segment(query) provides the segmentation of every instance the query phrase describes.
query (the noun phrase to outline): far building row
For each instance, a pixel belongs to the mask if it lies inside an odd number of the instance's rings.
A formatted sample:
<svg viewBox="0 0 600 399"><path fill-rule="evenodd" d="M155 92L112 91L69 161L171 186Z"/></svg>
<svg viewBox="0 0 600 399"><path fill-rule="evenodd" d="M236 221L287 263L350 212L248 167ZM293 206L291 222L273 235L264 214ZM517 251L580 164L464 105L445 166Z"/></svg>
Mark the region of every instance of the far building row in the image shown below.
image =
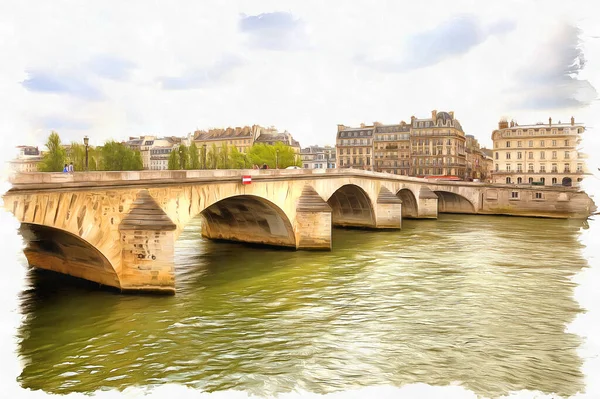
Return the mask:
<svg viewBox="0 0 600 399"><path fill-rule="evenodd" d="M452 112L440 112L433 110L430 118L419 118L412 116L409 123L402 121L396 124L384 124L376 122L369 126L362 124L358 127L348 127L344 125L338 125L336 145L337 168L355 168L407 176L426 177L449 179L488 179L492 166L492 161L473 136L465 134L461 125Z"/></svg>

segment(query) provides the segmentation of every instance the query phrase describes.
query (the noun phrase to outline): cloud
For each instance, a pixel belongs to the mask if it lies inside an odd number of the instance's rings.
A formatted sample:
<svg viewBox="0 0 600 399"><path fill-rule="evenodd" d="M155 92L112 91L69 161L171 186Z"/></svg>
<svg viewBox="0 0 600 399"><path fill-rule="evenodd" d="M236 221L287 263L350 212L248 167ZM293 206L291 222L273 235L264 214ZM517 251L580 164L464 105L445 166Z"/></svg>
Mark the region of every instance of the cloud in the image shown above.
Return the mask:
<svg viewBox="0 0 600 399"><path fill-rule="evenodd" d="M229 72L243 65L243 61L238 57L234 55L225 55L213 65L208 67L190 69L180 77L163 77L159 78L159 83L163 89L172 90L178 90L195 89L207 87L222 81Z"/></svg>
<svg viewBox="0 0 600 399"><path fill-rule="evenodd" d="M101 55L93 58L88 62L87 67L89 71L100 77L118 81L122 81L128 79L132 70L136 65L130 61L120 57L108 55Z"/></svg>
<svg viewBox="0 0 600 399"><path fill-rule="evenodd" d="M589 81L577 78L579 74L585 66L586 62L580 44L580 30L572 25L564 23L543 43L533 50L533 62L522 68L515 74L515 87L517 91L517 100L515 100L515 108L534 110L547 110L568 107L582 107L587 105L598 97L598 93Z"/></svg>
<svg viewBox="0 0 600 399"><path fill-rule="evenodd" d="M45 130L86 130L91 128L93 126L91 124L85 121L71 118L67 117L55 116L46 116L38 119L38 124Z"/></svg>
<svg viewBox="0 0 600 399"><path fill-rule="evenodd" d="M242 14L239 23L239 28L241 32L247 35L251 47L269 50L280 51L301 49L307 47L308 41L304 22L300 19L295 18L291 13L283 12L274 12L248 16Z"/></svg>
<svg viewBox="0 0 600 399"><path fill-rule="evenodd" d="M447 59L465 54L491 36L504 34L513 30L516 26L515 21L501 20L496 22L488 27L482 26L477 17L469 14L462 14L447 20L430 30L417 33L409 36L405 41L399 57L391 56L374 59L364 54L357 55L354 59L356 63L386 72L403 72L435 65Z"/></svg>
<svg viewBox="0 0 600 399"><path fill-rule="evenodd" d="M103 98L103 94L85 78L76 74L58 73L44 71L38 70L28 72L29 77L21 83L26 89L33 92L59 94L65 94L88 100L99 100Z"/></svg>

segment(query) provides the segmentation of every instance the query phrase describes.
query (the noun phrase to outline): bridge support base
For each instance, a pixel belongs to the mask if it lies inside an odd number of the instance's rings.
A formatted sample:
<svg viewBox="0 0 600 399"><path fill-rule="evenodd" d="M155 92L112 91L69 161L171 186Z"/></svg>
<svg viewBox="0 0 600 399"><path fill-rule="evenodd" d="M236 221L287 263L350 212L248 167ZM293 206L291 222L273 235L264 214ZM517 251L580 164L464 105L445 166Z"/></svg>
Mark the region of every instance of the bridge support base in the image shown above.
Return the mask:
<svg viewBox="0 0 600 399"><path fill-rule="evenodd" d="M432 191L426 187L421 187L418 200L419 204L418 209L418 219L437 219L438 215L438 196Z"/></svg>
<svg viewBox="0 0 600 399"><path fill-rule="evenodd" d="M331 250L331 242L332 216L330 210L326 211L303 211L297 212L296 217L297 226L296 233L298 245L298 249L317 250Z"/></svg>
<svg viewBox="0 0 600 399"><path fill-rule="evenodd" d="M122 265L120 276L121 288L123 292L143 292L171 294L175 294L174 261L174 236L173 231L161 231L143 230L136 231L121 231L122 257Z"/></svg>

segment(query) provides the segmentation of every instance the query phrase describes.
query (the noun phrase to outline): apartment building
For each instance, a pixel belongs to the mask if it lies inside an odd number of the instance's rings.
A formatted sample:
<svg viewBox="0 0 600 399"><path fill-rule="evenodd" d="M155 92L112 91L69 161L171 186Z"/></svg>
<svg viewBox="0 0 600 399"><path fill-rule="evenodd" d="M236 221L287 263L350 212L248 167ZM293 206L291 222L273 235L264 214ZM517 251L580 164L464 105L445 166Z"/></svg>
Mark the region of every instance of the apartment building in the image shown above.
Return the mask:
<svg viewBox="0 0 600 399"><path fill-rule="evenodd" d="M410 137L411 125L401 120L400 124L387 125L383 125L379 122L375 122L374 136L373 140L374 146L374 170L378 172L384 172L402 175L409 175L410 169Z"/></svg>
<svg viewBox="0 0 600 399"><path fill-rule="evenodd" d="M342 125L338 125L338 130L336 140L336 158L338 168L350 168L368 170L373 170L373 138L375 126L367 126L363 123L359 128L353 128Z"/></svg>
<svg viewBox="0 0 600 399"><path fill-rule="evenodd" d="M300 155L302 162L303 169L327 169L336 167L336 152L335 148L328 146L323 147L319 146L312 146L301 149Z"/></svg>
<svg viewBox="0 0 600 399"><path fill-rule="evenodd" d="M581 181L587 172L585 160L585 156L578 151L578 146L586 127L580 123L575 123L575 118L571 117L570 123L553 123L550 117L547 124L539 122L533 125L520 125L514 121L501 120L498 125L498 129L493 131L492 138L494 145L494 161L493 182L497 183L571 186Z"/></svg>

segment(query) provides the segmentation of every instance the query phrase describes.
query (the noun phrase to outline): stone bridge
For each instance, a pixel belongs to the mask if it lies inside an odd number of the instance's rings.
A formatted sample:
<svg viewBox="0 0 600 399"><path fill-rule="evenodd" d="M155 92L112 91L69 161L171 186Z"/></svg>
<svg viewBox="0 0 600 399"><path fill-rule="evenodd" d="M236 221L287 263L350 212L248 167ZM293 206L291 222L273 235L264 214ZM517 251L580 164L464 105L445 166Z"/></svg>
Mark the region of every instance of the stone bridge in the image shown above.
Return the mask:
<svg viewBox="0 0 600 399"><path fill-rule="evenodd" d="M445 182L348 169L322 170L221 170L57 173L20 173L11 178L12 187L4 196L4 207L15 215L21 224L20 232L27 243L25 253L31 265L75 276L127 291L175 292L174 269L174 242L191 218L202 217L202 236L212 239L237 241L302 249L331 250L331 226L377 229L401 229L403 218L428 219L437 218L438 213L492 214L565 218L586 218L595 208L589 196L572 188L520 186L462 182ZM244 174L252 177L252 184L241 184Z"/></svg>

